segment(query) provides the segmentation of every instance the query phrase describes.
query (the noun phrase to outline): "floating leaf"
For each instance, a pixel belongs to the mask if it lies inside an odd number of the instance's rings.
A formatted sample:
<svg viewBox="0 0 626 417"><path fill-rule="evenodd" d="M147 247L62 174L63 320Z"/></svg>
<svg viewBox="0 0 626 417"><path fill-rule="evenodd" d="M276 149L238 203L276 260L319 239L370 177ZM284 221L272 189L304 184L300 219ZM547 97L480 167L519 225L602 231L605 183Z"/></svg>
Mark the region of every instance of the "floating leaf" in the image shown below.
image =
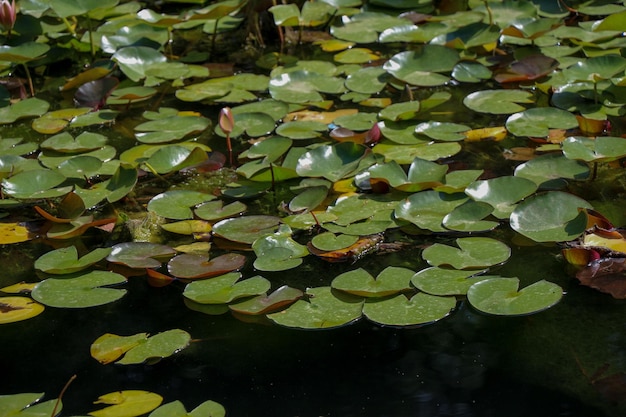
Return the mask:
<svg viewBox="0 0 626 417"><path fill-rule="evenodd" d="M164 143L183 139L192 135L198 135L210 126L210 121L202 116L194 115L177 115L149 121L140 124L135 127L135 136L139 142L146 143Z"/></svg>
<svg viewBox="0 0 626 417"><path fill-rule="evenodd" d="M183 405L180 401L176 401L162 405L152 412L148 417L204 417L202 416L211 417L225 417L226 412L222 404L209 400L202 403L188 413Z"/></svg>
<svg viewBox="0 0 626 417"><path fill-rule="evenodd" d="M622 158L626 155L626 139L621 137L601 136L594 138L590 138L578 136L569 137L562 143L564 155L569 159L573 159L582 160L588 162L608 162Z"/></svg>
<svg viewBox="0 0 626 417"><path fill-rule="evenodd" d="M18 223L8 223L0 222L0 244L10 244L24 242L32 239L36 236L25 225Z"/></svg>
<svg viewBox="0 0 626 417"><path fill-rule="evenodd" d="M283 286L268 295L261 295L242 301L236 301L230 304L228 308L237 313L251 315L258 315L271 313L293 303L304 295L303 291L287 286Z"/></svg>
<svg viewBox="0 0 626 417"><path fill-rule="evenodd" d="M355 171L364 157L368 152L367 147L350 142L343 142L333 145L322 145L303 154L298 160L296 168L297 173L301 176L322 177L334 182L346 177Z"/></svg>
<svg viewBox="0 0 626 417"><path fill-rule="evenodd" d="M508 218L515 207L516 203L534 193L537 189L537 185L532 181L528 179L515 176L503 176L485 180L475 181L467 186L465 193L476 201L490 204L493 208L493 215L500 219Z"/></svg>
<svg viewBox="0 0 626 417"><path fill-rule="evenodd" d="M62 409L62 403L59 399L57 404L57 399L54 399L40 403L39 402L42 398L44 394L42 393L22 393L24 394L2 395L0 397L0 411L6 416L22 416L27 417L52 416L54 409L59 413Z"/></svg>
<svg viewBox="0 0 626 417"><path fill-rule="evenodd" d="M97 248L79 258L77 250L75 246L68 246L70 247L57 249L46 253L38 258L33 266L37 269L49 274L69 274L83 270L104 259L111 253L112 248Z"/></svg>
<svg viewBox="0 0 626 417"><path fill-rule="evenodd" d="M362 268L343 273L334 278L331 284L332 288L363 297L384 297L402 292L410 289L410 281L415 272L409 269L398 267L392 267L390 266L386 268L375 278Z"/></svg>
<svg viewBox="0 0 626 417"><path fill-rule="evenodd" d="M179 220L192 219L194 215L193 207L215 199L215 195L189 190L172 190L157 195L149 201L147 208L158 215L166 218Z"/></svg>
<svg viewBox="0 0 626 417"><path fill-rule="evenodd" d="M454 50L443 46L435 45L423 45L413 50L401 52L395 55L383 65L383 68L395 77L412 85L423 86L435 86L444 84L450 80L450 77L441 73L451 72L456 64L459 60L459 54Z"/></svg>
<svg viewBox="0 0 626 417"><path fill-rule="evenodd" d="M440 320L449 315L456 305L456 297L441 297L423 293L418 293L409 299L404 295L400 294L391 298L381 299L368 299L363 306L363 313L370 321L387 326L413 326L429 324Z"/></svg>
<svg viewBox="0 0 626 417"><path fill-rule="evenodd" d="M14 122L19 119L23 118L40 116L44 114L48 111L50 104L42 99L32 97L17 102L9 106L3 107L0 108L0 124L9 124Z"/></svg>
<svg viewBox="0 0 626 417"><path fill-rule="evenodd" d="M456 238L457 248L442 244L437 243L426 248L422 253L423 258L432 266L450 266L456 269L479 269L503 263L510 257L511 253L510 248L502 242L491 238L480 237Z"/></svg>
<svg viewBox="0 0 626 417"><path fill-rule="evenodd" d="M163 399L160 395L151 392L136 390L127 390L114 392L100 396L94 404L112 404L108 407L93 411L88 414L94 417L133 417L145 414L153 410L159 406Z"/></svg>
<svg viewBox="0 0 626 417"><path fill-rule="evenodd" d="M494 210L492 206L486 203L469 201L457 207L443 218L442 225L448 229L463 232L480 232L489 231L497 227L499 223L494 221L484 220L487 216L491 215Z"/></svg>
<svg viewBox="0 0 626 417"><path fill-rule="evenodd" d="M48 278L37 285L32 292L32 297L37 301L43 304L51 307L68 308L81 308L97 306L113 302L121 298L126 294L126 290L120 289L108 288L108 286L120 284L126 282L126 278L121 275L112 272L104 271L94 271L81 275L73 275L56 278Z"/></svg>
<svg viewBox="0 0 626 417"><path fill-rule="evenodd" d="M186 286L183 295L187 298L198 303L205 304L225 304L240 298L264 294L271 286L270 282L266 279L260 276L256 276L240 281L241 275L240 273L231 272L220 276L205 280L194 281Z"/></svg>
<svg viewBox="0 0 626 417"><path fill-rule="evenodd" d="M437 232L442 232L446 230L442 224L444 217L455 208L467 201L467 196L461 193L448 194L429 190L413 194L399 204L395 212L395 216L400 219L408 221L421 228Z"/></svg>
<svg viewBox="0 0 626 417"><path fill-rule="evenodd" d="M471 93L463 99L463 104L472 110L483 113L500 114L512 114L526 109L520 104L529 104L534 102L532 93L522 90L514 90L505 89L501 90L482 90Z"/></svg>
<svg viewBox="0 0 626 417"><path fill-rule="evenodd" d="M472 285L469 289L467 295L469 303L478 310L485 313L496 315L516 316L537 313L553 306L561 299L563 291L557 284L542 280L528 286L519 291L519 278L504 278L500 277L483 280Z"/></svg>
<svg viewBox="0 0 626 417"><path fill-rule="evenodd" d="M506 122L506 128L513 134L517 136L523 136L543 138L549 137L550 129L571 129L578 126L578 122L575 116L571 113L561 109L549 107L543 108L532 108L509 116Z"/></svg>
<svg viewBox="0 0 626 417"><path fill-rule="evenodd" d="M583 233L587 226L587 215L583 209L592 207L588 202L574 195L558 191L552 191L529 197L523 202L517 206L510 216L510 225L515 231L537 242L551 242L570 241L575 239Z"/></svg>
<svg viewBox="0 0 626 417"><path fill-rule="evenodd" d="M563 179L583 180L589 177L590 171L588 165L583 162L571 159L557 153L550 153L533 158L529 161L517 166L515 170L515 177L525 178L535 182L538 186L548 186L561 183Z"/></svg>
<svg viewBox="0 0 626 417"><path fill-rule="evenodd" d="M282 225L276 233L260 237L253 242L252 247L257 257L254 263L254 267L258 270L265 271L277 271L289 269L299 266L302 262L302 258L310 253L305 246L298 243L291 237L291 230L287 225Z"/></svg>
<svg viewBox="0 0 626 417"><path fill-rule="evenodd" d="M90 346L90 353L93 358L104 364L108 364L114 362L122 356L128 351L147 339L149 333L140 333L130 336L120 336L108 333L97 338Z"/></svg>
<svg viewBox="0 0 626 417"><path fill-rule="evenodd" d="M252 216L243 216L238 218L226 219L214 224L213 229L213 234L222 238L233 241L242 243L251 244L260 237L274 233L277 229L280 222L280 218L272 216L254 215Z"/></svg>
<svg viewBox="0 0 626 417"><path fill-rule="evenodd" d="M340 327L354 322L360 318L362 314L363 298L334 291L329 287L308 288L306 294L307 298L298 300L288 308L279 312L268 314L267 317L275 323L286 327L306 329L326 329Z"/></svg>
<svg viewBox="0 0 626 417"><path fill-rule="evenodd" d="M318 249L324 251L332 251L342 249L350 246L357 242L359 236L342 235L336 235L332 233L328 232L324 232L313 237L311 243Z"/></svg>
<svg viewBox="0 0 626 417"><path fill-rule="evenodd" d="M156 359L160 359L168 357L187 347L191 340L191 336L186 331L179 329L174 329L159 333L139 342L137 345L128 350L122 358L115 363L122 365L146 363L148 361L152 362Z"/></svg>
<svg viewBox="0 0 626 417"><path fill-rule="evenodd" d="M2 184L3 192L10 196L20 199L37 199L58 197L67 194L72 190L72 186L66 187L59 187L66 179L66 177L57 172L44 169L40 169L17 173L11 177L2 180Z"/></svg>
<svg viewBox="0 0 626 417"><path fill-rule="evenodd" d="M125 265L131 268L159 268L164 260L166 261L175 255L176 251L169 246L147 242L123 242L113 246L111 252L107 258L109 262Z"/></svg>
<svg viewBox="0 0 626 417"><path fill-rule="evenodd" d="M411 279L411 283L420 290L433 295L445 296L450 295L465 295L470 287L475 283L490 277L479 275L486 271L448 269L437 267L430 267L417 272Z"/></svg>
<svg viewBox="0 0 626 417"><path fill-rule="evenodd" d="M179 278L192 279L207 278L216 276L240 269L245 263L245 256L235 253L228 253L208 260L206 256L193 254L180 254L171 259L168 263L168 272L174 276Z"/></svg>
<svg viewBox="0 0 626 417"><path fill-rule="evenodd" d="M27 297L8 296L10 297L0 297L0 324L11 323L28 319L36 316L40 314L44 311L44 306ZM1 395L0 398L0 410L3 409L1 402Z"/></svg>

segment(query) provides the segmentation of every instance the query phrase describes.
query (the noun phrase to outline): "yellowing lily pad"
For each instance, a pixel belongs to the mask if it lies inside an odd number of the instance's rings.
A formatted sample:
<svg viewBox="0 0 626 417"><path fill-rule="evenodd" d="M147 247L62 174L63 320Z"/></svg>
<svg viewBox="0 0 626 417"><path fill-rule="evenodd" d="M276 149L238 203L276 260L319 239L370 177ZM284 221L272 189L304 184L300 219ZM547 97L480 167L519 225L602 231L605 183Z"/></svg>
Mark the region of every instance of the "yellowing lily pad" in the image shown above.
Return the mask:
<svg viewBox="0 0 626 417"><path fill-rule="evenodd" d="M11 323L28 319L36 316L40 314L44 311L44 306L34 301L28 297L8 296L10 297L0 297L0 324Z"/></svg>
<svg viewBox="0 0 626 417"><path fill-rule="evenodd" d="M157 408L162 403L163 399L160 395L151 392L138 390L127 390L114 392L100 396L93 404L106 404L111 406L90 412L89 415L96 417L134 417L143 415Z"/></svg>

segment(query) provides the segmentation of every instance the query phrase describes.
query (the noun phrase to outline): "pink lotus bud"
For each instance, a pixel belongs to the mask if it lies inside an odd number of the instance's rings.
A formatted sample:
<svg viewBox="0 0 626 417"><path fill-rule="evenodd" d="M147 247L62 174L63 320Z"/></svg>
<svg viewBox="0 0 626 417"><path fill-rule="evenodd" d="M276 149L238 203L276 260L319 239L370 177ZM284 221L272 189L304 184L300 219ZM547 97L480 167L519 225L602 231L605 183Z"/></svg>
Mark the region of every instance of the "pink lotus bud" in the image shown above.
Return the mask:
<svg viewBox="0 0 626 417"><path fill-rule="evenodd" d="M17 7L14 0L10 4L9 0L0 0L0 23L6 30L11 31L15 23L17 15Z"/></svg>
<svg viewBox="0 0 626 417"><path fill-rule="evenodd" d="M230 108L229 107L225 107L221 109L219 116L219 125L222 130L227 134L229 134L233 131L235 122L234 117Z"/></svg>

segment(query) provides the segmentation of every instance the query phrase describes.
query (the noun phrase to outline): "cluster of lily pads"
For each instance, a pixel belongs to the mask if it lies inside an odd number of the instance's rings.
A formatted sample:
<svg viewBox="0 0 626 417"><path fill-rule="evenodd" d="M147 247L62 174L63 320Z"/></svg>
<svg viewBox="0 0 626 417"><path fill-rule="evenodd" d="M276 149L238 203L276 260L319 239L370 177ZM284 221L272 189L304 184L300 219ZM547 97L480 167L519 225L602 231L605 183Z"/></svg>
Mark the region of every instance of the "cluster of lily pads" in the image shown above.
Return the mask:
<svg viewBox="0 0 626 417"><path fill-rule="evenodd" d="M189 308L211 314L226 313L260 315L289 328L325 328L348 324L363 316L382 325L409 326L435 322L455 309L457 297L465 297L480 312L511 315L527 314L547 308L561 299L561 288L542 279L518 292L518 279L483 275L487 268L508 260L509 246L489 238L468 236L507 227L536 243L573 242L596 226L589 214L593 204L571 193L570 184L597 178L596 166L615 166L626 154L626 139L619 136L620 120L626 111L625 7L623 2L587 2L566 7L564 2L533 1L469 2L468 10L435 10L432 2L330 0L275 6L268 9L283 43L281 51L258 55L256 73L229 72L210 61L218 52L215 40L241 30L253 17L245 0L226 0L173 15L153 10L137 2L102 1L80 3L52 0L46 4L23 0L15 25L0 48L0 70L7 76L23 71L30 85L13 94L3 86L0 122L11 137L0 138L1 215L0 244L19 243L37 239L62 247L42 255L33 266L44 275L42 282L4 287L2 292L31 295L2 297L1 323L21 320L40 313L45 305L55 307L90 307L119 300L126 291L115 287L134 275L147 275L151 285L184 282L183 295ZM258 275L241 280L248 258L256 271L284 271L300 267L307 256L332 261L355 261L380 247L390 230L400 230L408 236L465 236L457 240L458 248L436 244L423 251L423 258L433 267L420 271L391 268L374 277L361 268L338 276L323 287L290 289ZM159 232L80 251L75 241L94 227L107 236L128 226L126 212L139 205ZM507 144L504 156L513 161L507 173L457 164L475 142ZM90 57L91 64L60 85L50 86L31 76L31 70L49 67L70 56ZM289 34L316 36L314 49L325 59L298 59L284 52ZM281 213L263 213L249 207L270 195L282 198ZM610 249L612 258L626 256L616 243L589 238L582 247ZM234 139L239 156L231 166L217 149ZM208 40L213 43L206 53L179 46ZM150 181L166 189L141 200ZM128 141L122 146L106 134L108 126ZM47 98L55 87L66 97L58 104ZM233 120L226 124L213 122L220 109ZM46 136L40 141L17 137L24 131ZM21 221L24 208L32 209L37 221ZM472 92L455 96L456 88ZM167 239L185 242L168 246Z"/></svg>
<svg viewBox="0 0 626 417"><path fill-rule="evenodd" d="M126 390L109 393L101 396L93 403L106 405L106 407L97 409L89 413L90 416L98 417L115 416L132 416L147 415L151 417L181 417L188 416L193 417L208 416L223 417L227 413L222 405L214 401L205 401L192 410L188 412L180 401L175 401L163 404L163 397L152 392L137 390ZM6 395L0 395L0 409L5 415L26 416L55 416L62 412L63 404L61 398L42 401L44 393L23 393L22 394Z"/></svg>

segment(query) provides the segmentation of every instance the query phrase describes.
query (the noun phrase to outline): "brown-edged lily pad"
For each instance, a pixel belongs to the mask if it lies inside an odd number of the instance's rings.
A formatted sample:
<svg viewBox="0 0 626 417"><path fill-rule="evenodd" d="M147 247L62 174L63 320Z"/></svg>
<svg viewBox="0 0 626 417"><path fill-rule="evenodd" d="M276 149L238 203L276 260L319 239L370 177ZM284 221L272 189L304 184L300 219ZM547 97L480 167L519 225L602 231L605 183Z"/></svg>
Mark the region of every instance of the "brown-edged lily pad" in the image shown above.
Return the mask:
<svg viewBox="0 0 626 417"><path fill-rule="evenodd" d="M304 294L301 290L287 286L282 286L268 295L261 295L239 302L229 304L229 308L236 313L251 315L260 315L273 312L291 304L302 297Z"/></svg>
<svg viewBox="0 0 626 417"><path fill-rule="evenodd" d="M169 273L178 278L192 279L207 278L216 276L240 269L245 263L245 256L237 253L228 253L209 260L205 256L193 254L181 254L171 259L168 263L168 269Z"/></svg>

